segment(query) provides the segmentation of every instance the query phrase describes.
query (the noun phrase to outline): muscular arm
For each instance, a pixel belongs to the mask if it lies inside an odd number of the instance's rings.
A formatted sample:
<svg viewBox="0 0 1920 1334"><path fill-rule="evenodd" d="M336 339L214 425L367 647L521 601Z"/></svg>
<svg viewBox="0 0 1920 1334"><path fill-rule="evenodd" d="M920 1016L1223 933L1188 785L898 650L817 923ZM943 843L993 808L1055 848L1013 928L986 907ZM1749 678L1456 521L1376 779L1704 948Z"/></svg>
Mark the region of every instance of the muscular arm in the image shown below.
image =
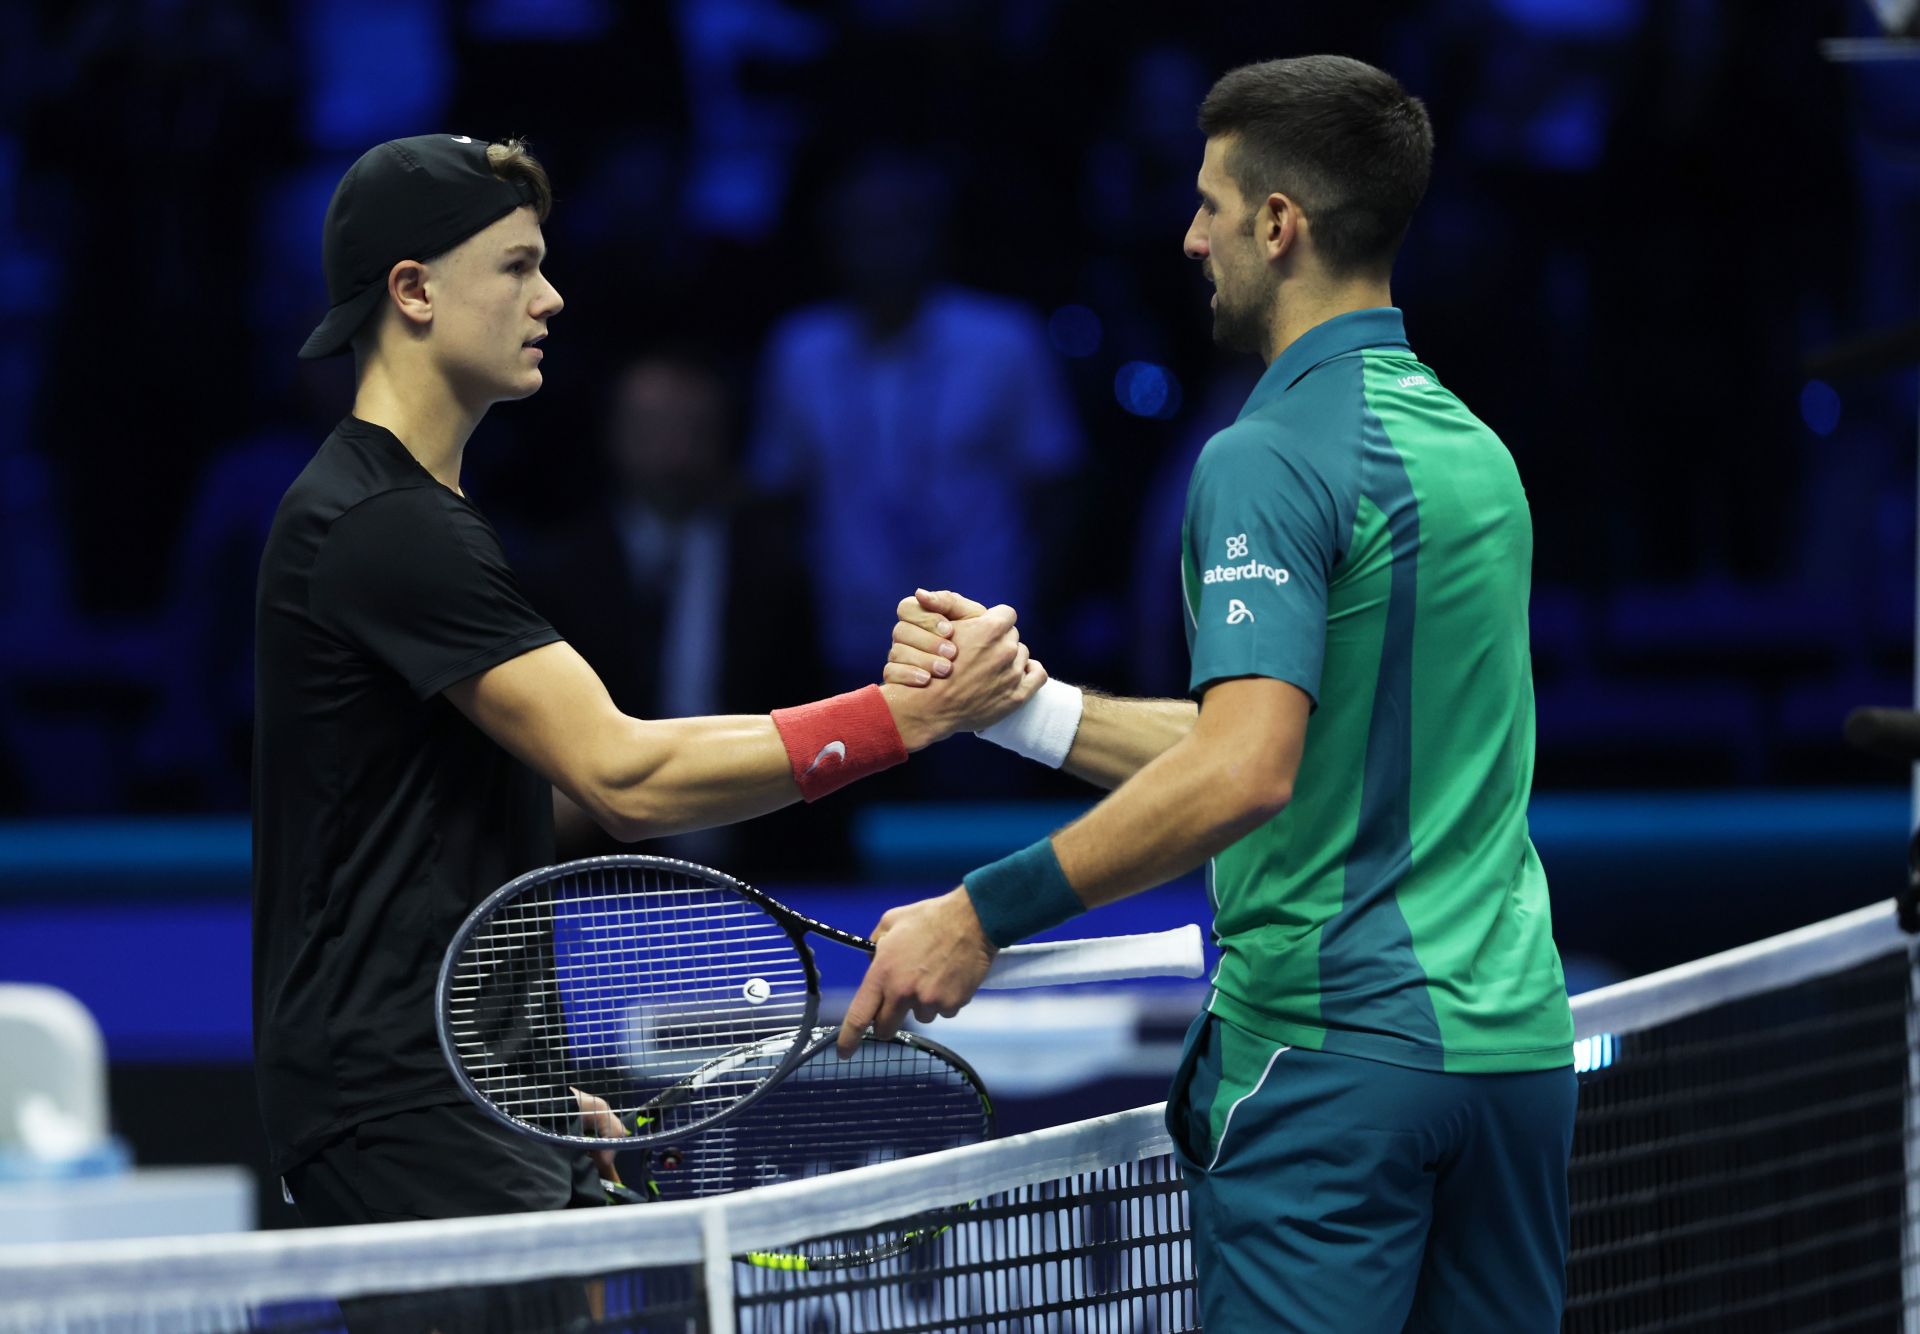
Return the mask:
<svg viewBox="0 0 1920 1334"><path fill-rule="evenodd" d="M1097 907L1169 880L1214 855L1281 811L1291 798L1312 702L1298 687L1265 677L1224 680L1207 691L1196 725L1074 824L1053 835L1053 849L1066 880L1083 905ZM876 955L842 1025L841 1053L850 1052L869 1022L881 1036L891 1035L910 1010L923 1019L956 1013L982 980L993 953L965 885L943 896L893 909L875 927Z"/></svg>
<svg viewBox="0 0 1920 1334"><path fill-rule="evenodd" d="M1187 700L1117 698L1084 689L1084 710L1063 770L1100 788L1111 790L1126 782L1192 732L1200 713L1196 705Z"/></svg>
<svg viewBox="0 0 1920 1334"><path fill-rule="evenodd" d="M558 641L509 660L446 689L447 698L489 736L551 782L560 793L616 838L632 841L745 820L786 806L800 797L786 748L770 716L762 714L657 720L637 719L621 713L592 669L569 644ZM917 750L971 723L969 715L1010 708L1044 680L1013 635L1010 612L999 630L982 635L978 672L959 671L938 690L916 691L888 684L881 688L907 750Z"/></svg>
<svg viewBox="0 0 1920 1334"><path fill-rule="evenodd" d="M769 715L745 715L665 720L639 720L619 712L591 667L567 643L559 642L528 652L448 688L445 695L483 731L549 781L595 822L619 840L633 841L748 819L788 805L799 797L785 750Z"/></svg>
<svg viewBox="0 0 1920 1334"><path fill-rule="evenodd" d="M1201 863L1280 812L1290 799L1304 741L1311 700L1295 686L1268 678L1252 677L1221 682L1209 689L1193 729L1148 763L1083 817L1054 836L1054 848L1068 881L1088 908L1099 906L1169 880Z"/></svg>

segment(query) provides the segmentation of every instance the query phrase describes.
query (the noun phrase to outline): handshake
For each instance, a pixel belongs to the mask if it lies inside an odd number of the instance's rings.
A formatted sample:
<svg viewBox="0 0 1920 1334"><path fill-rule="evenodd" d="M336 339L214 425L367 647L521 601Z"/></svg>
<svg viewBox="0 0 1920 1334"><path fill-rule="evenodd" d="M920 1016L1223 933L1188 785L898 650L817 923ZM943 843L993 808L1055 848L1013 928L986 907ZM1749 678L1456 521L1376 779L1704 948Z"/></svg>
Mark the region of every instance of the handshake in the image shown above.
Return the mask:
<svg viewBox="0 0 1920 1334"><path fill-rule="evenodd" d="M1008 605L987 607L955 593L918 590L898 604L891 646L883 675L883 691L907 749L916 751L961 731L983 731L1020 708L1049 681L1044 667L1029 654L1016 629L1016 611Z"/></svg>

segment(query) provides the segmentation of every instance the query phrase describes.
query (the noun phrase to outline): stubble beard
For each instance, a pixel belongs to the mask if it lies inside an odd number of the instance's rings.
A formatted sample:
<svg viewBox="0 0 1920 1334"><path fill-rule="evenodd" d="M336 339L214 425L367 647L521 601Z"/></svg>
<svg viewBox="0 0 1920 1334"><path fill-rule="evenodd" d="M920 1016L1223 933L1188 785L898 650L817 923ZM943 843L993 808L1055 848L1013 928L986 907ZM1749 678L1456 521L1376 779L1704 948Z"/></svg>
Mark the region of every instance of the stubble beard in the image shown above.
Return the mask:
<svg viewBox="0 0 1920 1334"><path fill-rule="evenodd" d="M1270 339L1272 314L1269 293L1261 293L1253 300L1242 303L1228 302L1223 293L1214 308L1212 334L1215 345L1230 351L1263 355Z"/></svg>

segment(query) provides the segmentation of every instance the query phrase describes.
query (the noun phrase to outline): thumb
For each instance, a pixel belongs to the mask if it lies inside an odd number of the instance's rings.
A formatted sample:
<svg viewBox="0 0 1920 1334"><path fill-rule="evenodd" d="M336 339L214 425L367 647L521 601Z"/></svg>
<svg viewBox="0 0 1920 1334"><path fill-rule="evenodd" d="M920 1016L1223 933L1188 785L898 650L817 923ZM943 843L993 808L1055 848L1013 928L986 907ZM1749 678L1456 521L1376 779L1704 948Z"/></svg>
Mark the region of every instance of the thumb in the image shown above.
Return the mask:
<svg viewBox="0 0 1920 1334"><path fill-rule="evenodd" d="M916 588L915 597L927 611L936 612L951 619L965 619L981 615L986 609L985 605L950 591L930 591Z"/></svg>

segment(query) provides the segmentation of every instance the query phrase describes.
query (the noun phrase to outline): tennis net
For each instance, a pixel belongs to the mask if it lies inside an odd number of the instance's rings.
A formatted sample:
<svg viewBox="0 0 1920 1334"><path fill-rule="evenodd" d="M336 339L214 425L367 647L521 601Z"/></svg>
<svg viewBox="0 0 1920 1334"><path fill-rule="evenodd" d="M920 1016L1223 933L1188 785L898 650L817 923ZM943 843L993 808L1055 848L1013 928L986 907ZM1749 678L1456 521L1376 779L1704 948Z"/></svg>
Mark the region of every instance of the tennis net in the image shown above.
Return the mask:
<svg viewBox="0 0 1920 1334"><path fill-rule="evenodd" d="M767 1332L1172 1331L1199 1328L1184 1192L1155 1106L1003 1140L723 1197L570 1214L187 1239L0 1249L0 1331L577 1331ZM1883 905L1575 999L1582 1101L1571 1178L1574 1208L1567 1331L1920 1329L1920 1260L1916 1260L1914 972L1908 943Z"/></svg>

